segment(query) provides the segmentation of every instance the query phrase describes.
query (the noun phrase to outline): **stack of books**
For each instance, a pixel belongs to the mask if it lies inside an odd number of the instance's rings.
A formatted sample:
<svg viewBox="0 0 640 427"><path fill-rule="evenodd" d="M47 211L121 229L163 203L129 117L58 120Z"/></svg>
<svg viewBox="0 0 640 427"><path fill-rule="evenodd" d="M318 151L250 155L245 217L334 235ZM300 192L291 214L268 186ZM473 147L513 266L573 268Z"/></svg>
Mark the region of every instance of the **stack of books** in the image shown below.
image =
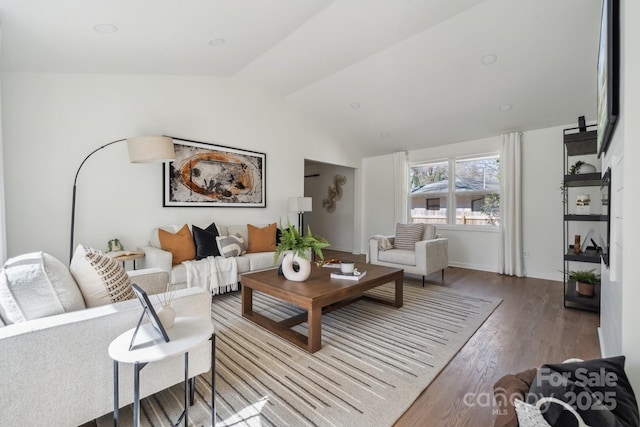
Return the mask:
<svg viewBox="0 0 640 427"><path fill-rule="evenodd" d="M331 278L339 279L354 280L358 280L366 275L366 271L357 271L353 273L344 273L340 271L336 271L338 272L332 272L331 274Z"/></svg>

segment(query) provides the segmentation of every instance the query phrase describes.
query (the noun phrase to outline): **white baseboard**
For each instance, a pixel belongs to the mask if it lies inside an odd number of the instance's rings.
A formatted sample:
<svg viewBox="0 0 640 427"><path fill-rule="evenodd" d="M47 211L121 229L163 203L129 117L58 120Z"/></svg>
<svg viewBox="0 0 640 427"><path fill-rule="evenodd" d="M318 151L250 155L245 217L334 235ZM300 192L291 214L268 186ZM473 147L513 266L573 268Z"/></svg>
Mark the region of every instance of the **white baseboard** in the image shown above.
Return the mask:
<svg viewBox="0 0 640 427"><path fill-rule="evenodd" d="M556 274L548 272L546 272L526 271L526 277L533 278L543 279L546 280L563 282L562 274L563 273L559 272Z"/></svg>
<svg viewBox="0 0 640 427"><path fill-rule="evenodd" d="M326 248L332 250L333 250L355 254L360 254L356 252L354 252L352 248L343 248L334 246L330 246Z"/></svg>
<svg viewBox="0 0 640 427"><path fill-rule="evenodd" d="M602 334L602 329L603 328L599 327L597 329L600 347L601 357L602 358L610 357L605 353L607 353L604 346L604 340Z"/></svg>
<svg viewBox="0 0 640 427"><path fill-rule="evenodd" d="M475 270L498 273L498 271L496 266L492 266L480 265L464 263L450 262L449 265L451 267L455 267Z"/></svg>

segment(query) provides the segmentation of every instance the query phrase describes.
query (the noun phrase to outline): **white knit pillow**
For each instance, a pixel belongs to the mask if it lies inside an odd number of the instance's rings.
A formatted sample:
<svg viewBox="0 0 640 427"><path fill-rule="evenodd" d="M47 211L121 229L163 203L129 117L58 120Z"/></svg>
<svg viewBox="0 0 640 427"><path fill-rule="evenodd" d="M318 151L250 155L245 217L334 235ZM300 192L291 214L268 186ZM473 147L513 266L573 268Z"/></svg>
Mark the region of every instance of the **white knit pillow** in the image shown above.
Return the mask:
<svg viewBox="0 0 640 427"><path fill-rule="evenodd" d="M86 307L77 285L66 266L54 257L41 251L22 255L9 259L0 270L0 312L1 324L11 324L82 309Z"/></svg>
<svg viewBox="0 0 640 427"><path fill-rule="evenodd" d="M70 270L75 279L89 308L135 298L129 276L119 262L101 252L85 246L79 245L75 252L70 266Z"/></svg>
<svg viewBox="0 0 640 427"><path fill-rule="evenodd" d="M398 223L396 226L396 231L395 236L394 247L400 249L404 249L415 250L415 243L423 239L422 238L424 228L424 224L420 223L410 224L404 224Z"/></svg>

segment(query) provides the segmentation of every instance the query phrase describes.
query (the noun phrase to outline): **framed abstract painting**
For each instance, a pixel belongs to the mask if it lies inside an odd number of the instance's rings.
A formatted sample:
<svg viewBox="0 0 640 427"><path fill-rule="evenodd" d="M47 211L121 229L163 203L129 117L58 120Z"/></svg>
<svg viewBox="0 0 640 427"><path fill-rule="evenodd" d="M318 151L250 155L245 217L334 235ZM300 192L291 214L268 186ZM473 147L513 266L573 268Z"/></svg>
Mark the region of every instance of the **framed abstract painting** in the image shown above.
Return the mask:
<svg viewBox="0 0 640 427"><path fill-rule="evenodd" d="M182 139L173 137L176 156L174 161L163 165L163 207L266 207L266 154L208 143Z"/></svg>

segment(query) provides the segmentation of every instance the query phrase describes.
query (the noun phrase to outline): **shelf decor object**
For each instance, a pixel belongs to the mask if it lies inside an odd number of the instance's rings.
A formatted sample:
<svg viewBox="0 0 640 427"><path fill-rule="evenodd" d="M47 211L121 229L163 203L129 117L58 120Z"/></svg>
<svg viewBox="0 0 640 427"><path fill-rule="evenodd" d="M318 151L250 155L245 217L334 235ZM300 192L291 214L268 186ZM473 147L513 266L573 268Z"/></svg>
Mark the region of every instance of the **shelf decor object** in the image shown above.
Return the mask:
<svg viewBox="0 0 640 427"><path fill-rule="evenodd" d="M141 136L132 138L116 140L101 146L88 154L80 164L75 174L72 194L70 244L69 261L70 263L73 255L74 246L75 211L76 207L76 190L79 173L87 160L95 153L109 146L123 141L127 141L130 163L137 163L167 162L173 160L175 156L173 141L170 137L150 136Z"/></svg>

